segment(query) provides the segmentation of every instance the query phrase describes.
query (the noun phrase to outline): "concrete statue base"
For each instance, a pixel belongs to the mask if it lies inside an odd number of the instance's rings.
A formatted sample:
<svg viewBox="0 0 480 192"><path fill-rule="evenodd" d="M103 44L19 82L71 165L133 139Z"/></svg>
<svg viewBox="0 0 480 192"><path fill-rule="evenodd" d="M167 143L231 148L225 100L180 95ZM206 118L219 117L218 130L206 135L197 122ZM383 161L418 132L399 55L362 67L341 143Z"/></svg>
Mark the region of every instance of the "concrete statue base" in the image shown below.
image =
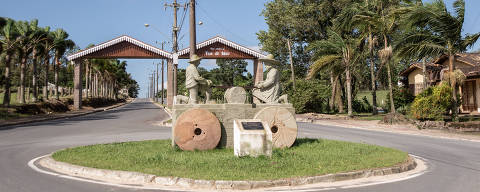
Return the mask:
<svg viewBox="0 0 480 192"><path fill-rule="evenodd" d="M221 128L221 138L218 147L233 147L234 143L233 141L234 135L233 131L234 119L254 119L254 116L261 110L268 107L278 107L283 108L290 112L293 116L296 112L291 104L177 104L173 105L172 112L172 137L175 138L175 127L177 118L184 112L190 109L198 108L207 110L212 113L217 117L220 122ZM172 145L175 145L173 139L172 140Z"/></svg>

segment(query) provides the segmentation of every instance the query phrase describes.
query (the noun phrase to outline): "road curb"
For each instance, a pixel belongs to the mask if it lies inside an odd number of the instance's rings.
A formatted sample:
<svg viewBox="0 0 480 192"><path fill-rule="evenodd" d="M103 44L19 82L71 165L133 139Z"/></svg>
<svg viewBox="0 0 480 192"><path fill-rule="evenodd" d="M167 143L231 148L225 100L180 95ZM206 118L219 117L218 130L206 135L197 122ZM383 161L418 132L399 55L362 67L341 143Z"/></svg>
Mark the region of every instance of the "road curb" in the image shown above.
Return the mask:
<svg viewBox="0 0 480 192"><path fill-rule="evenodd" d="M172 124L170 123L166 123L166 121L169 121L167 120L172 119L172 113L168 108L161 105L157 103L152 101L153 104L162 109L168 114L170 118L168 119L163 120L161 124L163 125L161 126L172 126Z"/></svg>
<svg viewBox="0 0 480 192"><path fill-rule="evenodd" d="M107 107L95 109L79 113L68 114L64 114L60 113L59 116L54 116L41 118L35 119L28 119L24 121L16 122L5 122L0 124L0 130L4 129L8 129L8 127L13 126L21 125L39 122L54 120L63 119L67 119L69 118L82 116L99 112L104 111L110 110L116 108L117 108L130 103L134 101L135 99L132 100L117 104Z"/></svg>
<svg viewBox="0 0 480 192"><path fill-rule="evenodd" d="M99 180L108 183L132 185L152 186L158 186L179 187L189 189L224 190L244 190L257 189L286 186L296 186L308 184L325 183L330 182L343 181L378 176L383 176L405 172L415 169L418 166L415 160L410 154L406 162L390 167L332 174L306 177L279 179L275 180L253 181L237 181L215 180L198 180L186 178L172 177L161 177L149 174L134 172L111 170L99 169L80 166L54 160L50 155L39 158L36 162L41 166L66 175L77 177L86 178L97 181Z"/></svg>

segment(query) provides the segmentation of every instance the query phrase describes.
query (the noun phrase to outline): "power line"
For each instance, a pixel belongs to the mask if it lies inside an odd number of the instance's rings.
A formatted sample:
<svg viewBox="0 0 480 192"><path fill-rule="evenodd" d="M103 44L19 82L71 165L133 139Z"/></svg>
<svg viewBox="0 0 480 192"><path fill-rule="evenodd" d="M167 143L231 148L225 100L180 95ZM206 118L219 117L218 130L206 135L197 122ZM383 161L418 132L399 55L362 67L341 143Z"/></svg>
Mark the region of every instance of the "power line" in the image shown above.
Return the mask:
<svg viewBox="0 0 480 192"><path fill-rule="evenodd" d="M238 35L235 33L231 31L226 27L219 22L208 14L207 11L205 11L197 2L197 7L201 8L200 9L206 16L220 27L222 28L227 32L235 36L242 41L248 44L252 44L253 43L244 39L239 35Z"/></svg>

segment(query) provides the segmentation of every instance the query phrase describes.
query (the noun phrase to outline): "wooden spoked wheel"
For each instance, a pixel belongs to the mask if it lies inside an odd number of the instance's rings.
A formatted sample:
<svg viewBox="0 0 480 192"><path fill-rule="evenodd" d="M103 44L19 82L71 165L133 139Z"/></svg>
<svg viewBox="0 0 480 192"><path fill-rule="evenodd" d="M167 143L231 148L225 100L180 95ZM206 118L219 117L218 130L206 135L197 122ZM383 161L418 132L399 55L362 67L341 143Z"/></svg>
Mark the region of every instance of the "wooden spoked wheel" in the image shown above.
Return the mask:
<svg viewBox="0 0 480 192"><path fill-rule="evenodd" d="M177 119L174 128L174 140L177 145L183 150L187 150L191 151L196 150L203 150L214 149L218 144L220 140L221 136L221 128L220 123L216 116L210 112L204 109L189 109L181 114Z"/></svg>

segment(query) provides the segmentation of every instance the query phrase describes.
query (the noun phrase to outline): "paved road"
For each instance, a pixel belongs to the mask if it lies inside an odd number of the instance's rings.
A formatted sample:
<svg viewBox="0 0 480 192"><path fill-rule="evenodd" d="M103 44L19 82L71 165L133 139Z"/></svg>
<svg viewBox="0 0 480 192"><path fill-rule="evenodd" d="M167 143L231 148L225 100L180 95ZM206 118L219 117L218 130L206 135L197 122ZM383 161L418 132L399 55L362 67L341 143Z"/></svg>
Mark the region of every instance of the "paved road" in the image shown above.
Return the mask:
<svg viewBox="0 0 480 192"><path fill-rule="evenodd" d="M35 172L27 166L27 162L36 157L64 148L92 144L131 140L165 139L170 137L170 128L153 125L167 117L166 113L145 100L138 100L133 103L117 109L81 117L20 126L0 131L0 192L80 192L93 191L97 192L110 191L144 191L139 189L133 190L70 180ZM480 191L480 143L440 139L361 130L299 123L299 137L319 137L324 138L376 144L400 149L427 159L429 169L426 174L409 180L359 188L334 190L338 191L423 191L452 192L456 191L475 192Z"/></svg>

